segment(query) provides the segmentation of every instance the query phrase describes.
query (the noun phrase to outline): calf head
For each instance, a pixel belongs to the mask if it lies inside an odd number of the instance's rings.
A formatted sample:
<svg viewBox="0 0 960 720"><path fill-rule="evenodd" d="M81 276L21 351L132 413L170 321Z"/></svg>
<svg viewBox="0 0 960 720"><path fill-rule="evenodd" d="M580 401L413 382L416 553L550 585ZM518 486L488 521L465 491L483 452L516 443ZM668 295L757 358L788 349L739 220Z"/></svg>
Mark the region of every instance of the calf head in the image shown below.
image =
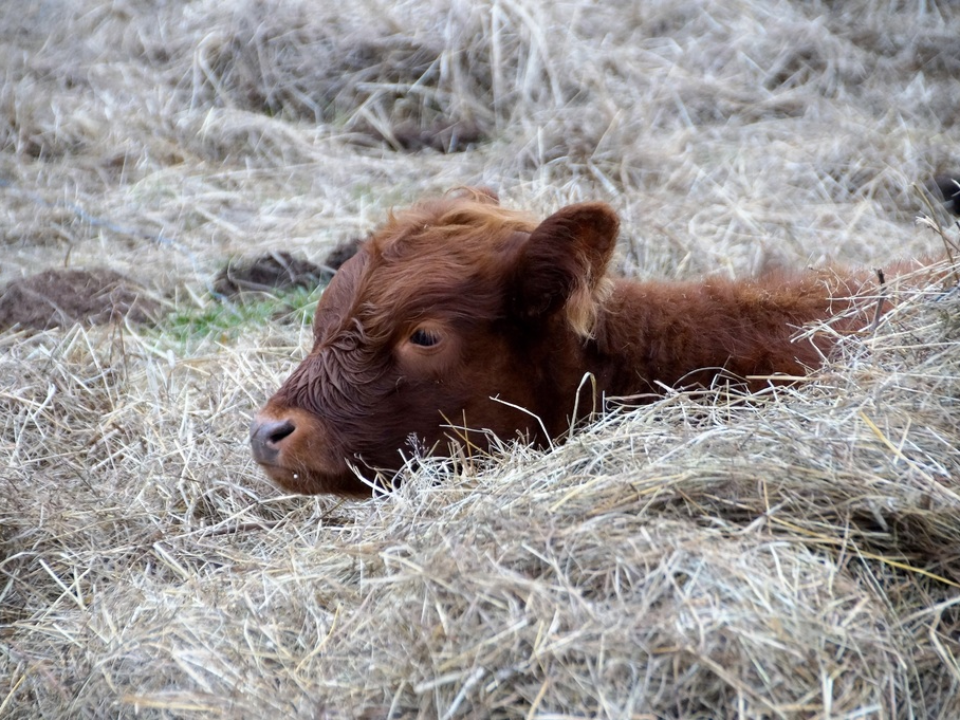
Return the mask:
<svg viewBox="0 0 960 720"><path fill-rule="evenodd" d="M257 415L250 430L254 457L277 484L293 492L355 494L370 493L350 466L391 471L401 467L404 454L416 448L444 454L457 444L487 446L490 432L507 441L519 437L536 442L561 432L571 416L577 386L582 378L584 343L591 333L607 283L603 276L616 239L618 222L611 208L599 202L568 206L538 225L522 214L502 209L490 193L469 190L467 195L425 202L393 217L338 272L316 306L313 350Z"/></svg>

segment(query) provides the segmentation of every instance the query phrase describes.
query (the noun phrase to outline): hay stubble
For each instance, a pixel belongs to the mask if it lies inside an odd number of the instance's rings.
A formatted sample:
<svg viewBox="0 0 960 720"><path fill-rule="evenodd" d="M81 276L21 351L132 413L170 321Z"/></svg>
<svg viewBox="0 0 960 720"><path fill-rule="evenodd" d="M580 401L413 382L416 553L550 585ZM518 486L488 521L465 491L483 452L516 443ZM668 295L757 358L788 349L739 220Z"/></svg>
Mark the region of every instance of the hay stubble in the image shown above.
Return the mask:
<svg viewBox="0 0 960 720"><path fill-rule="evenodd" d="M604 418L550 453L508 446L502 457L421 463L393 496L358 502L280 496L252 465L244 437L248 418L308 347L310 331L300 320L254 324L238 336L209 332L185 342L160 326L79 327L0 334L0 717L538 717L950 718L960 716L960 520L958 297L937 285L911 295L868 336L845 340L838 355L808 381L745 401L722 392L684 393ZM497 185L507 203L546 213L565 201L606 198L626 220L619 265L628 273L655 276L741 274L831 260L882 266L896 256L939 253L941 240L912 219L927 210L910 185L957 168L955 40L960 30L943 3L603 3L356 4L351 10L312 2L160 3L60 0L0 9L4 74L0 81L0 280L53 268L109 265L155 292L182 315L212 306L208 290L227 257L296 251L318 264L337 242L367 233L391 205L467 182ZM399 152L394 129L470 120L487 139L453 154Z"/></svg>

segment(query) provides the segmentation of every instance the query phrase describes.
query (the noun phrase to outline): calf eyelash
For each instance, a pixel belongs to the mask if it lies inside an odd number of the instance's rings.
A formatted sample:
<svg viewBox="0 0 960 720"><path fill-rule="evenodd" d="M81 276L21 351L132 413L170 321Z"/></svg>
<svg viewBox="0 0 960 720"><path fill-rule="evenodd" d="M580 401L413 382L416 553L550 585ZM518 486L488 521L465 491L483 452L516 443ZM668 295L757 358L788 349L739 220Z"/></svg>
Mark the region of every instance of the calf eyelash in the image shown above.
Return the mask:
<svg viewBox="0 0 960 720"><path fill-rule="evenodd" d="M440 339L437 335L421 328L414 331L410 337L410 342L421 347L430 347L436 345Z"/></svg>

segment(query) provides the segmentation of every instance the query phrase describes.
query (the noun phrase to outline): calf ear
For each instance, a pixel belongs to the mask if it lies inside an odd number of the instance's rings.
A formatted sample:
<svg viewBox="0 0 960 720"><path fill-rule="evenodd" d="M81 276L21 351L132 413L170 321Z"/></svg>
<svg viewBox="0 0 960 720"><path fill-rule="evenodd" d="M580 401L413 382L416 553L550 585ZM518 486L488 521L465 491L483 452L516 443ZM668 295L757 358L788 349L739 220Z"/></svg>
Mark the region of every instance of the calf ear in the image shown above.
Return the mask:
<svg viewBox="0 0 960 720"><path fill-rule="evenodd" d="M618 234L619 222L615 213L606 203L582 203L565 207L545 220L533 231L520 251L514 275L512 311L522 319L532 320L548 316L565 308L573 328L581 335L590 335L599 297L604 291L604 277Z"/></svg>

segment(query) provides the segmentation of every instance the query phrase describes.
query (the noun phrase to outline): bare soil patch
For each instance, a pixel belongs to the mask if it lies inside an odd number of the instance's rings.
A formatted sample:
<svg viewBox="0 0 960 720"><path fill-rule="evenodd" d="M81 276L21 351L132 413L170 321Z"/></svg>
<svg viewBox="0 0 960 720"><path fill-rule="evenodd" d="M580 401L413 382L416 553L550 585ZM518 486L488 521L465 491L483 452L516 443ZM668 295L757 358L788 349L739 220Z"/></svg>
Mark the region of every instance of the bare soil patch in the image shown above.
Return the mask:
<svg viewBox="0 0 960 720"><path fill-rule="evenodd" d="M37 331L58 327L68 327L74 324L96 325L127 320L136 324L156 321L162 305L142 287L117 272L104 268L89 269L48 270L23 279L7 283L0 291L0 330L13 328Z"/></svg>
<svg viewBox="0 0 960 720"><path fill-rule="evenodd" d="M299 287L312 288L323 282L328 282L332 275L331 270L284 252L275 252L248 259L240 259L229 262L218 274L213 287L216 293L226 296L231 296L246 292L261 292Z"/></svg>
<svg viewBox="0 0 960 720"><path fill-rule="evenodd" d="M328 283L338 269L357 252L363 240L358 237L339 242L319 265L286 252L273 252L250 258L240 258L229 261L217 275L213 285L214 293L228 297L250 292L266 292L296 288L312 289Z"/></svg>
<svg viewBox="0 0 960 720"><path fill-rule="evenodd" d="M360 238L353 238L338 243L334 248L327 256L324 262L324 266L334 271L338 270L343 264L357 253L364 239Z"/></svg>

